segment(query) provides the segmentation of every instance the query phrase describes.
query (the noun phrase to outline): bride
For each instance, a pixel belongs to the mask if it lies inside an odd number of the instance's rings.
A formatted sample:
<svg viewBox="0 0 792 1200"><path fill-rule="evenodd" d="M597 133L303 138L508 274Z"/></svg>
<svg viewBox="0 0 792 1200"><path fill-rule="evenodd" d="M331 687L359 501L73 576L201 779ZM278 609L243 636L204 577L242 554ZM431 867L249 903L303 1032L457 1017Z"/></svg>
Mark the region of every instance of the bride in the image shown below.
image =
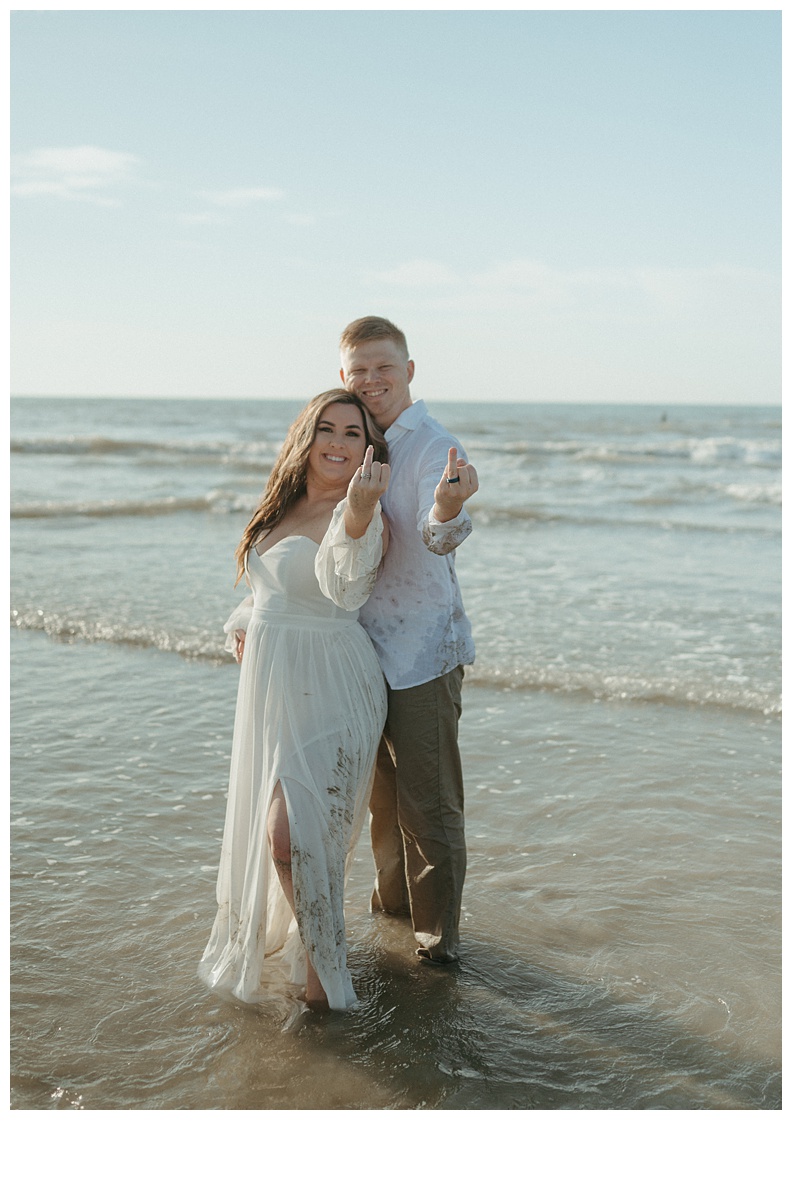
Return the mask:
<svg viewBox="0 0 792 1200"><path fill-rule="evenodd" d="M232 749L228 801L217 886L217 916L198 971L210 988L251 1004L263 1000L279 977L304 987L304 1000L310 1007L346 1009L356 1000L347 964L344 918L344 877L365 815L379 740L386 714L386 688L374 649L356 616L371 590L389 534L378 502L390 479L384 438L356 397L338 388L315 397L292 424L261 499L237 547L238 580L244 575L253 593L226 622L227 644L241 664Z"/></svg>

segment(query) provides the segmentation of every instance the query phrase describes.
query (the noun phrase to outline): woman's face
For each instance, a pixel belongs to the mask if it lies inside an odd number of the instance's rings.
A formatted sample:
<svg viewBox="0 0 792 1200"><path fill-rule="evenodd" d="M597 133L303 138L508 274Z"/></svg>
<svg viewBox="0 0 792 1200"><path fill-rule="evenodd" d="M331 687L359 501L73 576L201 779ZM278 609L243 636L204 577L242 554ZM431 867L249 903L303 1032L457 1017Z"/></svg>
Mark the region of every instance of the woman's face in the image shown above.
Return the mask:
<svg viewBox="0 0 792 1200"><path fill-rule="evenodd" d="M333 402L325 409L317 423L315 435L308 459L308 475L313 474L317 481L330 485L347 485L358 467L362 464L366 447L366 435L361 414L356 405Z"/></svg>

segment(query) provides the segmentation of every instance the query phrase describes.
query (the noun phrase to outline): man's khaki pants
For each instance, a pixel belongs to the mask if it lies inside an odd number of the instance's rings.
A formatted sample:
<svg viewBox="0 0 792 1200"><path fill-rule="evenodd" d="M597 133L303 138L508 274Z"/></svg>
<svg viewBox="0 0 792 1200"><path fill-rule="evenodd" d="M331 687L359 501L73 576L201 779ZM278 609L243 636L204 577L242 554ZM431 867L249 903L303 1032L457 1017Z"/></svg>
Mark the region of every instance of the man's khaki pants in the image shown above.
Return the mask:
<svg viewBox="0 0 792 1200"><path fill-rule="evenodd" d="M372 911L411 916L420 955L443 963L458 958L460 908L466 865L463 780L457 738L464 670L460 665L448 674L417 687L401 690L388 689L388 716L380 746L370 806L372 847L378 876L371 902Z"/></svg>

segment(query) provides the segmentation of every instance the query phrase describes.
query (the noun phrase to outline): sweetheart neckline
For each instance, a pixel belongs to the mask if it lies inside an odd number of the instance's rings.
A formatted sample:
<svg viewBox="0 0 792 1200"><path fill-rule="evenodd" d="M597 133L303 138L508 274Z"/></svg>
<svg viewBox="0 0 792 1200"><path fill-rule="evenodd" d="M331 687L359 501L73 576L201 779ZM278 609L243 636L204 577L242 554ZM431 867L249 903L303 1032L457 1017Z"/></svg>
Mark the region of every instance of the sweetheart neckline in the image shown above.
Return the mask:
<svg viewBox="0 0 792 1200"><path fill-rule="evenodd" d="M306 535L287 535L279 539L266 549L259 553L256 549L255 545L251 548L259 560L282 543L291 540L306 540L311 542L318 548L322 542L318 542Z"/></svg>

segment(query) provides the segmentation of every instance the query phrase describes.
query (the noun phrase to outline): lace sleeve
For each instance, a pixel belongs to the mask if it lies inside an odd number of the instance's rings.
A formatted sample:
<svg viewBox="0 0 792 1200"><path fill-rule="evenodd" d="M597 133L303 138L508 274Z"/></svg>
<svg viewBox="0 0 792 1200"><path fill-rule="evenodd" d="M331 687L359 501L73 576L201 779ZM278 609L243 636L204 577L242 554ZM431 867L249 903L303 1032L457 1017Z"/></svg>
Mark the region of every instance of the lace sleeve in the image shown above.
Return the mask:
<svg viewBox="0 0 792 1200"><path fill-rule="evenodd" d="M322 593L340 608L353 611L361 607L373 589L383 549L382 542L383 524L380 504L378 502L369 527L360 539L349 538L344 524L345 498L336 506L328 529L316 555L315 572Z"/></svg>
<svg viewBox="0 0 792 1200"><path fill-rule="evenodd" d="M225 651L234 654L234 631L240 629L246 632L252 615L253 603L253 596L249 594L233 611L223 626L223 630L227 635L224 646Z"/></svg>

